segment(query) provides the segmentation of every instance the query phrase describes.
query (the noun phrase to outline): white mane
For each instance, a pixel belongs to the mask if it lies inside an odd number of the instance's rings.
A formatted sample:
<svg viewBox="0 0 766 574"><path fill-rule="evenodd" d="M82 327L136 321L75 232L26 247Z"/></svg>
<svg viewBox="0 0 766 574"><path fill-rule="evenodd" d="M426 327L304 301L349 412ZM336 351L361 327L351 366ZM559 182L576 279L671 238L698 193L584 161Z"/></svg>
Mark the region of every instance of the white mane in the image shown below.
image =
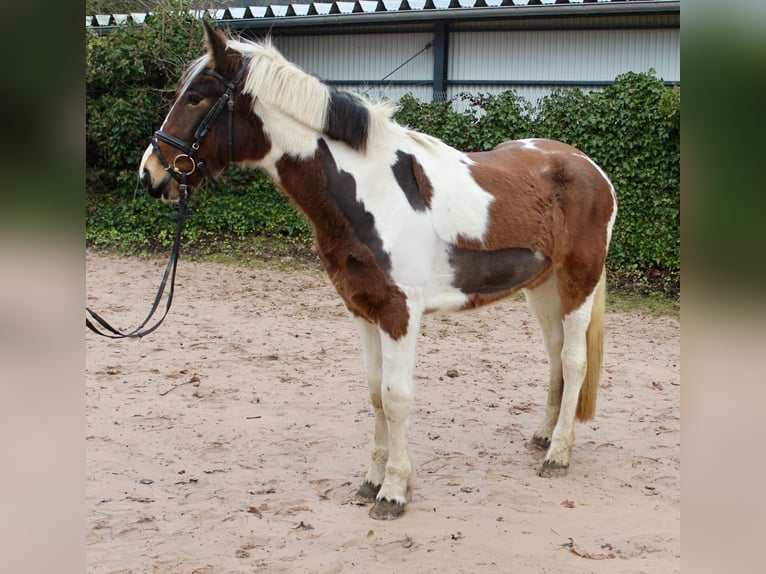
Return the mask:
<svg viewBox="0 0 766 574"><path fill-rule="evenodd" d="M296 120L316 130L320 130L325 126L329 97L329 89L321 81L307 74L284 58L268 39L262 43L256 43L239 40L228 40L227 47L251 58L247 75L245 81L243 91L271 106L275 106Z"/></svg>
<svg viewBox="0 0 766 574"><path fill-rule="evenodd" d="M314 76L309 75L297 66L284 58L268 39L260 43L232 39L227 42L227 47L251 58L243 90L253 97L254 103L256 98L269 106L274 106L300 123L320 132L325 129L330 101L330 88ZM390 119L396 105L388 102L371 102L359 95L355 95L361 104L369 110L368 140L372 141L389 125L393 125Z"/></svg>
<svg viewBox="0 0 766 574"><path fill-rule="evenodd" d="M226 47L250 58L248 72L244 80L243 92L252 96L254 109L258 102L279 110L299 123L315 131L322 132L326 129L332 88L287 60L272 44L269 38L259 43L240 39L228 39ZM397 104L386 100L372 101L359 94L353 93L354 98L368 111L367 142L379 141L386 133L402 135L402 127L391 120ZM180 80L178 94L182 93L188 89L191 83L210 63L210 54L204 54L192 62Z"/></svg>

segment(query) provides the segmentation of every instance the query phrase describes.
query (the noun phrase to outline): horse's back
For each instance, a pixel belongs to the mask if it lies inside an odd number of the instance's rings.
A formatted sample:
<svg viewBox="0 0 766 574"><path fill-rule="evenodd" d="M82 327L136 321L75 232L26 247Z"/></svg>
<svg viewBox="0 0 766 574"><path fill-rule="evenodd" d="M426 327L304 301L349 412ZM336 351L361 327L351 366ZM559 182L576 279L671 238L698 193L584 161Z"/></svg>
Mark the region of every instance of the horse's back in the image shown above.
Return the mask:
<svg viewBox="0 0 766 574"><path fill-rule="evenodd" d="M534 241L540 243L534 246L555 257L556 243L562 248L561 240L564 236L574 239L587 230L601 230L602 237L616 209L616 201L611 183L601 168L583 152L566 143L543 139L528 139L503 142L490 151L467 154L473 162L471 173L480 186L494 196L490 217L492 222L485 242L489 248L519 246L521 241Z"/></svg>
<svg viewBox="0 0 766 574"><path fill-rule="evenodd" d="M547 139L524 139L502 142L489 151L467 154L475 164L473 173L480 176L485 173L508 185L498 192L507 193L528 194L536 190L541 193L550 190L562 199L566 196L576 193L581 199L585 199L584 194L600 195L612 200L611 184L602 169L582 151L566 143Z"/></svg>

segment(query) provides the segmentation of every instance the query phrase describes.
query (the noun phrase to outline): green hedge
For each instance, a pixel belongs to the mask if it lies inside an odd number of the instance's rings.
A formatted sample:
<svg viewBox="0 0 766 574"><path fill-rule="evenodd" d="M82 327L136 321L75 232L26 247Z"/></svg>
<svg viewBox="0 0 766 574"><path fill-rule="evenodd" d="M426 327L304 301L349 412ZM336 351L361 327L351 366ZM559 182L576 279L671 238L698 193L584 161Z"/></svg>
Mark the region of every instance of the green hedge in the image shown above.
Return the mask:
<svg viewBox="0 0 766 574"><path fill-rule="evenodd" d="M464 112L457 112L450 102L423 103L408 95L400 99L396 121L443 139L456 148L470 151L490 149L503 140L537 136L561 140L580 148L602 166L616 187L620 207L609 258L610 272L624 282L652 287L675 295L680 283L680 89L666 87L655 75L629 73L616 78L614 84L600 92L584 93L579 90L556 91L533 106L511 91L491 96L462 96ZM86 70L87 110L87 214L86 239L91 245L145 249L164 248L170 243L173 227L168 218L173 209L147 197L138 187L136 169L151 132L160 124L174 96L175 85L187 63L199 54L202 40L201 22L167 9L159 11L143 26L127 24L103 36L88 32ZM193 195L194 216L187 224L185 245L215 250L217 245L253 236L288 237L303 243L311 242L311 230L303 218L263 174L232 169L215 190L202 188Z"/></svg>

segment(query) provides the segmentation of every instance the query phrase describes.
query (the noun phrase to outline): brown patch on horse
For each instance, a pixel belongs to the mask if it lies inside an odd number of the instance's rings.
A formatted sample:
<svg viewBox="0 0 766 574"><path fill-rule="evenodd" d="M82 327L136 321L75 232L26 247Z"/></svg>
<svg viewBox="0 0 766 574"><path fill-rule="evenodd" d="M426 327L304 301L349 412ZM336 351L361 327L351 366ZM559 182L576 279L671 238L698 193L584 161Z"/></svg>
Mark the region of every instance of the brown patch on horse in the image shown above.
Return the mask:
<svg viewBox="0 0 766 574"><path fill-rule="evenodd" d="M234 112L236 127L232 127L233 133L234 150L233 154L235 162L258 161L264 158L271 149L271 141L263 129L263 122L257 114L248 112L252 109L252 99L250 95L241 93L236 96ZM220 132L226 131L221 126ZM241 126L245 126L248 128L243 130ZM226 146L221 146L222 151Z"/></svg>
<svg viewBox="0 0 766 574"><path fill-rule="evenodd" d="M423 168L415 156L412 156L412 166L413 172L418 189L424 201L427 208L431 208L431 201L433 193L433 188L431 183Z"/></svg>
<svg viewBox="0 0 766 574"><path fill-rule="evenodd" d="M240 86L234 97L234 116L231 129L234 146L233 162L259 161L271 150L271 142L263 130L263 123L260 117L253 113L253 97L249 94L243 93ZM210 27L207 22L203 20L205 27L205 37L210 59L208 67L229 81L236 76L243 64L243 54L227 48L228 39L222 31ZM224 153L227 149L228 125L226 118L229 112L224 112L216 126L216 134L211 134L215 149L219 149L223 167L228 163L228 159ZM200 74L197 80L192 82L193 87L199 82L207 82L217 91L216 98L222 95L224 88L219 81ZM215 166L209 165L210 171L217 172Z"/></svg>
<svg viewBox="0 0 766 574"><path fill-rule="evenodd" d="M392 167L393 174L413 210L422 212L430 208L433 189L430 180L417 160L412 154L408 154L400 150L396 150L397 160Z"/></svg>
<svg viewBox="0 0 766 574"><path fill-rule="evenodd" d="M326 144L321 140L314 158L302 159L285 155L276 162L280 185L309 219L314 227L318 254L331 280L350 311L377 325L393 339L398 339L407 334L409 317L406 296L391 280L381 264L385 265L388 255L382 256L382 242L379 249L373 236L377 237L372 216L359 207L360 211L348 210L350 198L355 198L355 182L351 175L339 170Z"/></svg>
<svg viewBox="0 0 766 574"><path fill-rule="evenodd" d="M490 206L488 231L482 241L460 240L458 247L492 250L520 247L543 253L557 270L563 313L567 314L581 305L598 283L606 256L606 230L614 205L609 183L592 163L585 159L579 151L567 144L545 140L535 140L532 148L521 142L507 142L490 151L468 154L476 164L470 167L473 177L481 187L496 198Z"/></svg>

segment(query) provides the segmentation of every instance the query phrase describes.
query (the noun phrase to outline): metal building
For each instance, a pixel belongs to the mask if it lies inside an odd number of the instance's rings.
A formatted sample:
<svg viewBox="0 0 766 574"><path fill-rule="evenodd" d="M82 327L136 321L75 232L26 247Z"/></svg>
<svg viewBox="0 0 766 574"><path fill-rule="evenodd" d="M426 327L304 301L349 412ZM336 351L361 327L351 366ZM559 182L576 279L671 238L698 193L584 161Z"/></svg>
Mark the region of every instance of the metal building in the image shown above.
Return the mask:
<svg viewBox="0 0 766 574"><path fill-rule="evenodd" d="M588 91L608 85L621 73L653 71L669 85L680 84L680 0L360 0L344 2L280 5L209 10L207 16L244 37L271 36L276 46L292 61L331 84L395 100L407 92L424 101L450 99L460 93L496 93L511 89L532 102L557 87L578 87ZM143 14L129 15L97 15L86 17L86 26L104 30L127 19L142 21Z"/></svg>

